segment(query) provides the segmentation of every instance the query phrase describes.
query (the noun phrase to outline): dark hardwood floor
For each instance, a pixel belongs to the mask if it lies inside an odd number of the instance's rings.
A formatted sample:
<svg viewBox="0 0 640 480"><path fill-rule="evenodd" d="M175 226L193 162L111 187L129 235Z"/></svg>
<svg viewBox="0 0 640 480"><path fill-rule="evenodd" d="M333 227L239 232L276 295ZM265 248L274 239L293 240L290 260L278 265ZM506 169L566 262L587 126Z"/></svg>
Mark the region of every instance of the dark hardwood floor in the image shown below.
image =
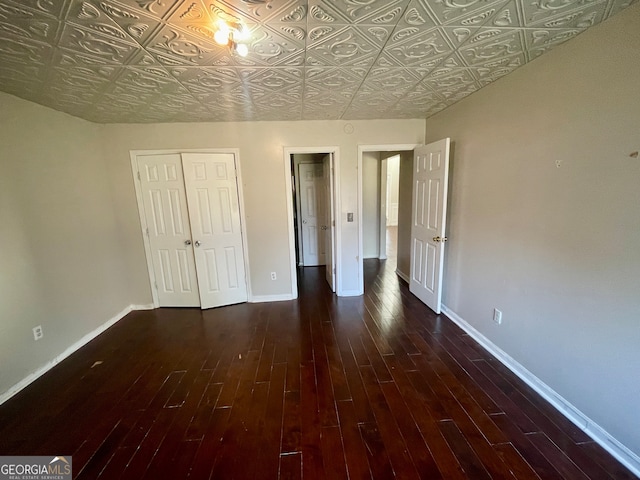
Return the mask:
<svg viewBox="0 0 640 480"><path fill-rule="evenodd" d="M336 298L326 287L323 267L300 270L300 298L296 301L261 304L244 304L205 311L194 309L165 309L132 313L0 407L0 455L73 455L74 479L364 479L418 478L433 479L630 479L634 476L443 316L437 316L414 298L394 273L394 262L366 261L366 296L354 298Z"/></svg>

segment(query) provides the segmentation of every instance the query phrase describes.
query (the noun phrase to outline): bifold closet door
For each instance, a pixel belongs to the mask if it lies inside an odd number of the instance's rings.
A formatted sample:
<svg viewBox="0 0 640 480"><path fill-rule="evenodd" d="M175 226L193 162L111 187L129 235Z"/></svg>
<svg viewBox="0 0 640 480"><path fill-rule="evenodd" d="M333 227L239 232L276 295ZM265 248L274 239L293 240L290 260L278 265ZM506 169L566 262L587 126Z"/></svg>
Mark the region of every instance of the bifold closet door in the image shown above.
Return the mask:
<svg viewBox="0 0 640 480"><path fill-rule="evenodd" d="M246 283L242 231L234 154L183 153L182 159L192 236L201 306L207 308L237 303L246 302L248 297Z"/></svg>
<svg viewBox="0 0 640 480"><path fill-rule="evenodd" d="M141 155L137 157L143 203L151 252L151 261L155 276L155 284L151 288L156 288L160 306L184 307L189 306L200 306L196 268L191 242L191 234L184 182L181 156L177 154L165 154L161 155Z"/></svg>

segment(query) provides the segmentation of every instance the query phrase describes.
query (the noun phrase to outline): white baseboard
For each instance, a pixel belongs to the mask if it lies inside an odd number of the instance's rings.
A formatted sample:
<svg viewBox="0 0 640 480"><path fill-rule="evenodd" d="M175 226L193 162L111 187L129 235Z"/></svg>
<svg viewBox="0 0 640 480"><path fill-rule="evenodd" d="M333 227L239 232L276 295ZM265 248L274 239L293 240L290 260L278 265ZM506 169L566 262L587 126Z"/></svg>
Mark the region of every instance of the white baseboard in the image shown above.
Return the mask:
<svg viewBox="0 0 640 480"><path fill-rule="evenodd" d="M636 475L640 478L640 457L633 452L569 402L563 397L501 349L453 311L442 304L442 312L474 339L486 350L556 408L561 413L571 421Z"/></svg>
<svg viewBox="0 0 640 480"><path fill-rule="evenodd" d="M296 298L291 294L283 294L281 295L254 295L249 299L249 303L258 303L273 302L294 300Z"/></svg>
<svg viewBox="0 0 640 480"><path fill-rule="evenodd" d="M396 269L395 273L403 280L408 284L409 282L410 284L409 277L409 276L397 269Z"/></svg>
<svg viewBox="0 0 640 480"><path fill-rule="evenodd" d="M158 308L153 304L146 304L144 305L132 305L130 306L131 310L129 311L146 310L152 310Z"/></svg>
<svg viewBox="0 0 640 480"><path fill-rule="evenodd" d="M102 333L112 326L133 310L145 310L152 309L154 305L130 305L103 324L91 332L87 334L49 362L32 373L0 395L0 405L2 404L18 393L58 364Z"/></svg>

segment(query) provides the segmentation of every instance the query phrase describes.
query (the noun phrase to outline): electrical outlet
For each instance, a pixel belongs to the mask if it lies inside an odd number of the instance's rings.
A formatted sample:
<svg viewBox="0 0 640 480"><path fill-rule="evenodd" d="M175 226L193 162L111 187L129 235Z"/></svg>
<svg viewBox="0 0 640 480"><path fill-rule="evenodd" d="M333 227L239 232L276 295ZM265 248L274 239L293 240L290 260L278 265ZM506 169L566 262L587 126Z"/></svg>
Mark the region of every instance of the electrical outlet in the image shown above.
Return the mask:
<svg viewBox="0 0 640 480"><path fill-rule="evenodd" d="M37 326L32 329L35 342L43 338L43 330L41 325Z"/></svg>
<svg viewBox="0 0 640 480"><path fill-rule="evenodd" d="M494 322L498 324L501 324L502 322L502 312L499 310L494 308L493 319Z"/></svg>
<svg viewBox="0 0 640 480"><path fill-rule="evenodd" d="M276 280L277 278L276 272L271 272L270 277L271 275L271 280Z"/></svg>

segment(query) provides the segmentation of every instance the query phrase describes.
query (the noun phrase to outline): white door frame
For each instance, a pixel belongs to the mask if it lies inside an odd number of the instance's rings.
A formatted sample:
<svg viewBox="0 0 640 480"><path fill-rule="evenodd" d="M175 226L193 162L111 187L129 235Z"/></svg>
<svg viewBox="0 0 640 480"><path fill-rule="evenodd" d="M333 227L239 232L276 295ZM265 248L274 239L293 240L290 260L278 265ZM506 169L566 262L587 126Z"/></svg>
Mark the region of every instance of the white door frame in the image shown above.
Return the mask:
<svg viewBox="0 0 640 480"><path fill-rule="evenodd" d="M241 174L241 167L239 149L229 148L223 149L174 149L152 150L130 150L130 158L139 216L140 221L141 233L143 240L149 278L149 285L152 295L154 309L160 307L157 292L153 286L156 281L155 274L151 260L151 250L149 237L147 235L147 225L142 196L140 180L138 177L138 156L149 155L175 154L188 153L230 153L234 155L237 177L238 196L241 222L242 228L243 259L245 267L248 300L252 301L250 274L246 228L246 223L243 188L243 184Z"/></svg>
<svg viewBox="0 0 640 480"><path fill-rule="evenodd" d="M295 248L295 237L296 233L293 222L294 214L292 181L291 154L317 153L322 153L331 154L334 174L333 179L332 192L334 199L334 211L339 213L340 209L339 178L340 178L339 159L339 147L335 146L326 146L322 147L284 147L283 150L285 183L286 193L289 240L291 287L291 298L298 298L297 277L297 266ZM335 236L333 240L334 252L334 259L336 270L336 295L342 296L341 259L341 226L336 214Z"/></svg>
<svg viewBox="0 0 640 480"><path fill-rule="evenodd" d="M364 276L363 253L363 223L362 219L363 203L363 180L362 176L363 156L364 152L383 152L406 151L412 151L422 144L388 144L384 145L358 145L357 170L357 183L358 217L358 295L364 295Z"/></svg>

